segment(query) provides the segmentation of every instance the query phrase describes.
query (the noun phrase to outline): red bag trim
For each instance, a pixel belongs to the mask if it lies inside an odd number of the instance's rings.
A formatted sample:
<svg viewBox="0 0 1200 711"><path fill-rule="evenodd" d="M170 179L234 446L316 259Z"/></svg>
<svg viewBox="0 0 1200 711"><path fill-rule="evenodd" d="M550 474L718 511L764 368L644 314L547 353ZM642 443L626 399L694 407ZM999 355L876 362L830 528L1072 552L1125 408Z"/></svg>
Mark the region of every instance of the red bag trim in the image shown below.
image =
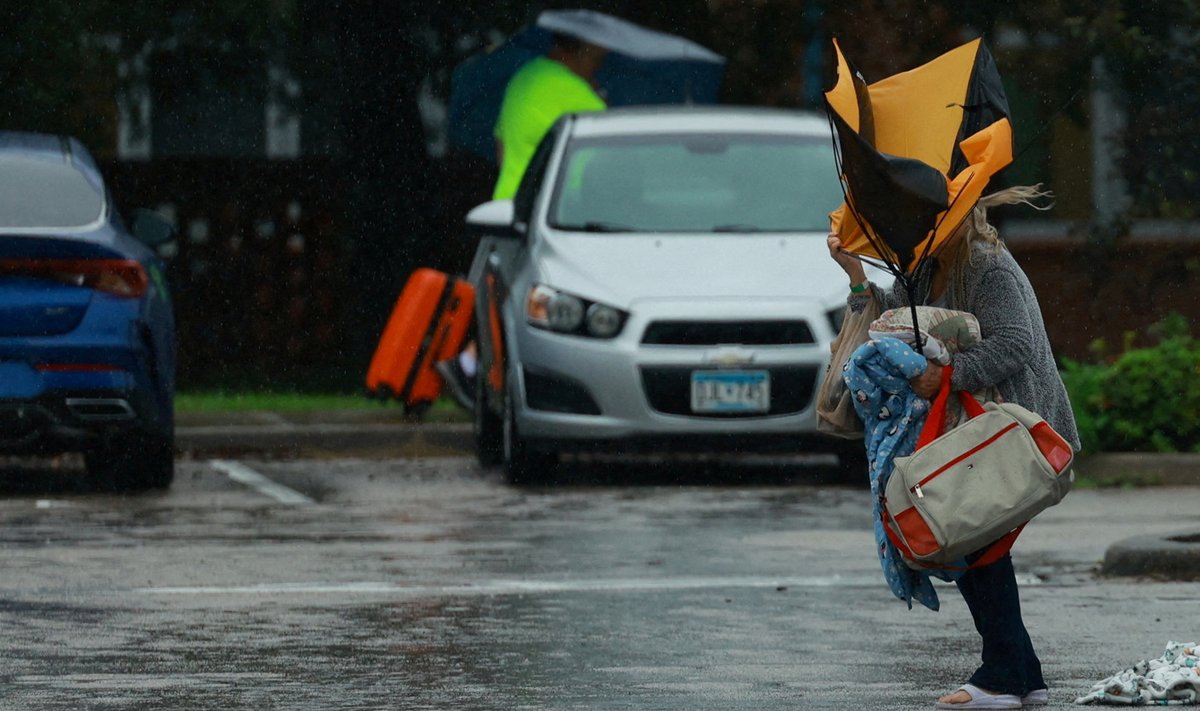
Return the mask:
<svg viewBox="0 0 1200 711"><path fill-rule="evenodd" d="M948 571L966 571L985 567L996 562L1009 552L1026 524L1021 525L991 544L979 558L974 562L965 566L943 565L917 560L912 551L893 529L889 522L895 523L895 519L890 516L885 506L883 510L884 522L884 532L889 541L900 551L904 558L924 568L929 569Z"/></svg>
<svg viewBox="0 0 1200 711"><path fill-rule="evenodd" d="M912 552L907 545L892 528L892 525L895 521L887 510L885 501L882 511L884 519L884 524L883 528L886 536L893 546L899 550L906 559L911 560L915 560Z"/></svg>
<svg viewBox="0 0 1200 711"><path fill-rule="evenodd" d="M1061 474L1070 463L1073 457L1073 451L1063 438L1046 422L1040 422L1029 430L1036 445L1047 461L1053 468L1057 474Z"/></svg>
<svg viewBox="0 0 1200 711"><path fill-rule="evenodd" d="M938 551L940 547L932 531L918 510L914 507L900 512L893 518L914 556L919 555L928 555Z"/></svg>

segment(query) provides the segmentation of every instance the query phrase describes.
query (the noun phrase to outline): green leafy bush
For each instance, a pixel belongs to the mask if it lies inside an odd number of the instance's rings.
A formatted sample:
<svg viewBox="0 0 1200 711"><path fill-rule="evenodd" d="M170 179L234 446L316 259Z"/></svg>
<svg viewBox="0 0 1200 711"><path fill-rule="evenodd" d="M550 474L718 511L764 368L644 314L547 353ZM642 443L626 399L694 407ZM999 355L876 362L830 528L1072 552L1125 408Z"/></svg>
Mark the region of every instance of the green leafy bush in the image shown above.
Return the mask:
<svg viewBox="0 0 1200 711"><path fill-rule="evenodd" d="M1105 402L1102 386L1104 377L1108 369L1107 365L1084 363L1064 358L1061 374L1072 404L1082 448L1086 452L1102 451L1102 435L1107 423L1107 417L1104 406Z"/></svg>
<svg viewBox="0 0 1200 711"><path fill-rule="evenodd" d="M1186 319L1176 313L1147 330L1159 342L1151 347L1131 348L1132 339L1126 339L1127 349L1107 363L1087 364L1064 360L1063 378L1071 398L1085 451L1152 451L1163 452L1200 451L1200 341L1191 336Z"/></svg>

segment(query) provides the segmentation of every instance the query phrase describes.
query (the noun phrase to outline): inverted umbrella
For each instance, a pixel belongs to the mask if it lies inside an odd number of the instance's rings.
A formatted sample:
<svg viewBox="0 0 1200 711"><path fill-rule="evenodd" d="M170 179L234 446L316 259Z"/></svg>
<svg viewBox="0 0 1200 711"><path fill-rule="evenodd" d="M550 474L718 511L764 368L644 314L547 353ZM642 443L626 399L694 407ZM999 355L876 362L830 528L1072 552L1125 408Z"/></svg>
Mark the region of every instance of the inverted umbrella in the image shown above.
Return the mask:
<svg viewBox="0 0 1200 711"><path fill-rule="evenodd" d="M903 284L915 309L917 273L928 258L938 252L972 210L992 176L1013 161L1013 136L1007 101L995 62L981 39L973 40L915 69L892 76L869 85L849 63L835 39L837 82L825 95L828 115L837 139L837 166L845 192L845 203L831 215L831 227L841 240L844 250L867 261L877 261Z"/></svg>
<svg viewBox="0 0 1200 711"><path fill-rule="evenodd" d="M567 35L611 50L595 78L608 106L693 103L716 103L724 70L724 58L696 43L678 36L651 30L613 16L589 10L542 11L534 25L524 28L499 47L472 56L458 66L453 73L448 123L448 137L451 144L465 148L489 160L495 160L493 130L509 79L527 62L549 51L554 33Z"/></svg>

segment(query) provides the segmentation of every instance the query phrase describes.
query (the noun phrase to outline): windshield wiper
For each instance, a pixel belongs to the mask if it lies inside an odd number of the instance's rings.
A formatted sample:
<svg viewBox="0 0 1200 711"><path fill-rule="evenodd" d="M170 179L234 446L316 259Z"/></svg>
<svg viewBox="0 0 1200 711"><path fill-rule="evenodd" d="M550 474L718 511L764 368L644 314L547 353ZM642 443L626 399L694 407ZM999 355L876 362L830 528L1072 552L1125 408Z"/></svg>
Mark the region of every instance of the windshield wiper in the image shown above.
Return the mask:
<svg viewBox="0 0 1200 711"><path fill-rule="evenodd" d="M630 232L636 231L633 227L619 223L604 221L589 221L582 224L569 225L557 224L551 225L556 229L567 231L573 231L599 233L607 233Z"/></svg>
<svg viewBox="0 0 1200 711"><path fill-rule="evenodd" d="M748 233L762 231L759 227L747 224L728 224L715 226L710 230L715 233Z"/></svg>

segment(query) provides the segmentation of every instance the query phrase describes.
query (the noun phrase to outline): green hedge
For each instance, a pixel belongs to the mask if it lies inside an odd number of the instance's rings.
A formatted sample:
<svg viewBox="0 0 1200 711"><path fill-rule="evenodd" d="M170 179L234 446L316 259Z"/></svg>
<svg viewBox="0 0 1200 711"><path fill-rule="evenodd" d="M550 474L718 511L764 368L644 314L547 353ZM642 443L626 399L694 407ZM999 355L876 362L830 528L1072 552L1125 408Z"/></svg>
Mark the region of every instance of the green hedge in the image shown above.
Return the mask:
<svg viewBox="0 0 1200 711"><path fill-rule="evenodd" d="M1135 334L1127 334L1122 352L1095 364L1064 360L1062 375L1073 405L1084 451L1200 452L1200 341L1191 335L1189 325L1184 317L1175 314L1148 328L1148 335L1157 343L1143 347L1134 347ZM1107 348L1099 342L1094 349L1102 355Z"/></svg>

